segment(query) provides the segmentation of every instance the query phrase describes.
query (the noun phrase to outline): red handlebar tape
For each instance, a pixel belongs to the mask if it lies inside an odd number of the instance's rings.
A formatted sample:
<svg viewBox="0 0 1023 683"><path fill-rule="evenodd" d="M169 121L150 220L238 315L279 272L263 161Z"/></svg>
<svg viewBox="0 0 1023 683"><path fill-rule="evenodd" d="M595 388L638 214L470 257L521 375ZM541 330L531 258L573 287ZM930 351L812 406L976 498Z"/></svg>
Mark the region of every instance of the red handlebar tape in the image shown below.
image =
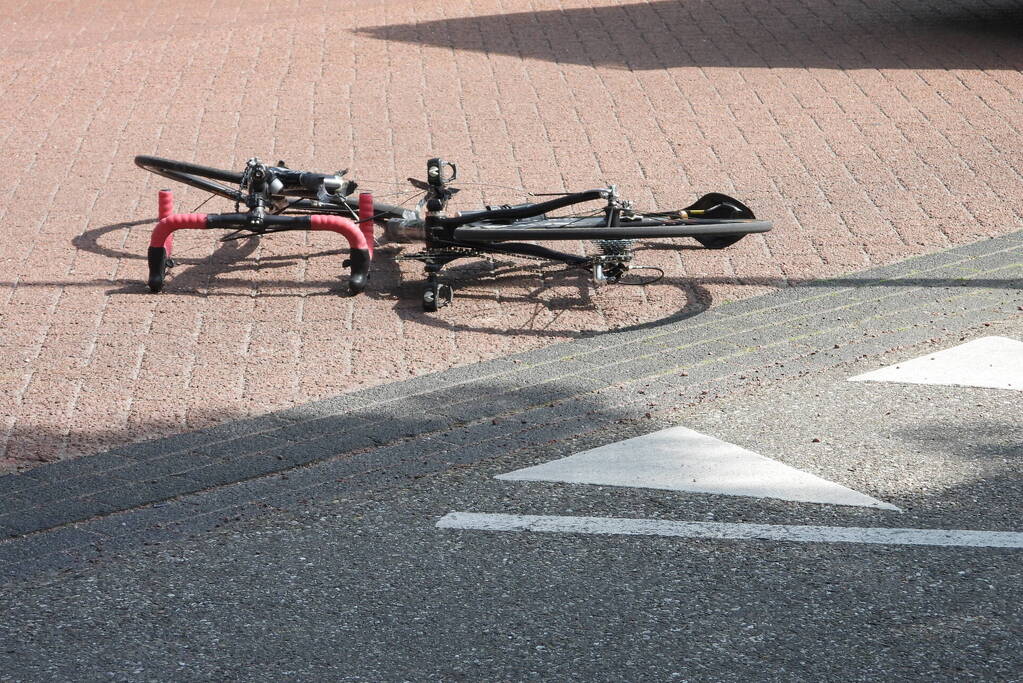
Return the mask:
<svg viewBox="0 0 1023 683"><path fill-rule="evenodd" d="M207 229L207 214L173 214L172 192L162 190L159 194L159 212L160 218L151 235L150 247L162 247L170 254L174 231L182 229ZM369 238L348 218L330 215L309 215L310 229L332 231L340 234L346 238L351 249L362 249L372 251L372 221L369 222Z"/></svg>
<svg viewBox="0 0 1023 683"><path fill-rule="evenodd" d="M159 219L165 218L173 213L173 193L169 190L160 190L158 194L158 215Z"/></svg>
<svg viewBox="0 0 1023 683"><path fill-rule="evenodd" d="M169 190L160 190L158 200L158 216L161 220L173 214L173 208L174 204L173 197L173 193ZM173 235L171 234L165 241L165 247L168 254L171 252L173 244Z"/></svg>
<svg viewBox="0 0 1023 683"><path fill-rule="evenodd" d="M362 192L359 196L359 224L366 241L370 256L372 259L375 240L373 219L374 213L373 198L371 193L367 192Z"/></svg>
<svg viewBox="0 0 1023 683"><path fill-rule="evenodd" d="M309 215L311 230L325 230L337 232L346 238L352 250L360 249L367 250L372 254L371 247L367 245L366 238L353 221L347 218L331 215Z"/></svg>
<svg viewBox="0 0 1023 683"><path fill-rule="evenodd" d="M207 214L171 214L159 220L151 235L150 247L163 247L170 254L173 238L173 232L180 229L205 229L207 225Z"/></svg>

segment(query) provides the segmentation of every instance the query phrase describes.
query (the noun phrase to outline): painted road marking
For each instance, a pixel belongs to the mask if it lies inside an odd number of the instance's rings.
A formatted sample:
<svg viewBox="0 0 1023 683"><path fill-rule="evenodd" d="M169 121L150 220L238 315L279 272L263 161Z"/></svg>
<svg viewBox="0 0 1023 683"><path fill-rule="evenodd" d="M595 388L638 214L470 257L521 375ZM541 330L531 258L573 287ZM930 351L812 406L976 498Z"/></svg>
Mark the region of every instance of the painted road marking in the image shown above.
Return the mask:
<svg viewBox="0 0 1023 683"><path fill-rule="evenodd" d="M1023 342L1004 337L991 336L977 339L955 347L852 377L849 381L865 381L952 385L1023 391Z"/></svg>
<svg viewBox="0 0 1023 683"><path fill-rule="evenodd" d="M675 427L578 453L571 456L497 476L498 480L543 481L633 487L778 499L805 502L872 507L889 510L902 511L892 505L735 445L684 427Z"/></svg>
<svg viewBox="0 0 1023 683"><path fill-rule="evenodd" d="M439 528L489 531L552 532L606 535L644 535L708 539L741 540L762 540L819 543L849 543L994 548L1023 548L1023 533L991 531L926 529L838 527L678 521L647 519L559 516L546 516L451 512L436 522Z"/></svg>

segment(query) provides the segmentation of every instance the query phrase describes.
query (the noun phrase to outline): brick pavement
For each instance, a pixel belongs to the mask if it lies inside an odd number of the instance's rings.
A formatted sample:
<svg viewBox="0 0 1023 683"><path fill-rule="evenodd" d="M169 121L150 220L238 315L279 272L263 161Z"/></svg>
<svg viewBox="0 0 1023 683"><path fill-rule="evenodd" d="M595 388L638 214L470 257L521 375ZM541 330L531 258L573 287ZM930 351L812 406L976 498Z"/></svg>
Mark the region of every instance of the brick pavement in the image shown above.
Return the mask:
<svg viewBox="0 0 1023 683"><path fill-rule="evenodd" d="M781 0L759 9L733 0L686 2L531 1L303 3L200 0L169 3L113 1L102 3L0 2L0 142L7 180L0 188L0 472L103 451L129 442L201 428L379 384L639 323L671 319L783 285L860 269L1018 229L1022 217L1023 2ZM469 264L451 269L461 289L455 306L430 317L419 312L418 266L379 261L367 296L349 298L333 293L343 256L329 236L294 234L222 247L213 235L182 234L175 246L181 265L163 295L146 294L144 256L160 181L132 166L136 153L151 153L234 168L251 155L324 171L350 165L356 177L392 182L416 174L433 153L457 160L466 180L557 190L615 182L641 203L678 207L705 190L734 193L777 227L721 252L642 246L639 260L666 269L667 278L649 287L592 289L581 281L505 267L493 273ZM467 185L465 205L508 197ZM205 197L180 190L179 206L189 209Z"/></svg>

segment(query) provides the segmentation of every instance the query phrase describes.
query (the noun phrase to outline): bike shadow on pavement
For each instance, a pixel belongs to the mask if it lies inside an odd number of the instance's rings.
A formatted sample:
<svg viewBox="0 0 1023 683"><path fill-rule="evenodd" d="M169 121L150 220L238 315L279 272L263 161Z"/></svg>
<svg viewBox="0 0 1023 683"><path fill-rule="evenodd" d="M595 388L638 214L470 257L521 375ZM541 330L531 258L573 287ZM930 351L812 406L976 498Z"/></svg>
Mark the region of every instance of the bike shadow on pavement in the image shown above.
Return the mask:
<svg viewBox="0 0 1023 683"><path fill-rule="evenodd" d="M190 296L252 296L248 292L228 291L226 287L251 287L255 281L252 275L259 271L291 267L303 260L324 257L338 258L339 275L342 269L340 262L348 252L342 248L283 255L263 255L253 258L260 245L261 237L254 236L236 240L218 241L214 249L206 255L184 255L179 252L171 256L177 265L168 272L169 294ZM117 232L144 225L155 225L155 218L107 225L88 230L72 239L72 245L81 250L119 260L146 261L146 253L105 246L104 238ZM273 282L274 288L302 290L313 287L324 286L340 291L344 283L340 281L278 281ZM120 294L147 293L146 270L142 267L138 281L125 281L121 286L105 291L107 295ZM336 295L337 291L320 291L301 294L325 296ZM81 285L110 284L110 280L91 280ZM260 296L292 296L288 293L261 292ZM48 282L39 285L66 286L70 283ZM229 276L248 272L249 277L239 278Z"/></svg>
<svg viewBox="0 0 1023 683"><path fill-rule="evenodd" d="M607 331L589 324L581 329L577 319L558 326L558 319L576 312L601 316L605 307L623 306L608 289L625 285L604 286L599 294L586 271L504 260L455 262L441 272L442 280L455 286L455 307L459 300L470 302L479 309L466 323L466 316L445 316L445 310L430 314L421 311L421 294L425 281L420 266L402 268L391 245L378 246L369 286L362 296L394 302L392 308L401 319L431 327L474 332L581 338ZM346 271L340 264L348 250L334 249L303 253L262 255L253 257L260 245L260 237L219 242L207 256L176 256L179 265L172 270L165 293L176 296L209 297L232 296L239 297L348 296ZM665 288L680 305L666 315L633 324L615 324L615 331L651 329L699 315L714 305L714 288L721 285L762 290L798 286L825 287L858 287L873 286L942 288L975 287L1006 289L1023 288L1019 279L902 278L885 280L870 276L792 277L753 275L705 276L667 275L655 283L635 289ZM76 248L115 259L145 261L145 254L104 245L104 238L119 231L156 222L149 219L102 226L84 232L71 241ZM259 271L291 267L303 260L322 258L338 259L336 279L274 279L267 290L252 292L259 284ZM148 293L142 267L138 281L82 280L77 286L92 287L121 283L107 295ZM640 242L637 251L700 251L696 245ZM497 317L490 323L485 312L506 305L518 308L515 325L510 327L507 318ZM18 286L76 286L66 282L37 282L19 281Z"/></svg>
<svg viewBox="0 0 1023 683"><path fill-rule="evenodd" d="M424 313L421 308L421 297L426 280L418 263L414 272L402 272L401 264L391 257L374 262L374 274L379 270L384 273L383 281L395 284L393 290L366 291L368 296L397 300L392 309L404 321L457 332L512 333L517 336L560 337L571 339L590 337L608 330L607 324L623 307L623 301L603 296L594 286L589 271L565 268L557 264L538 264L498 258L493 261L479 260L453 263L440 272L441 281L454 287L454 308L462 301L474 306L475 316L445 316L445 307L434 313ZM677 291L684 304L667 316L640 323L640 327L662 325L695 316L707 310L712 302L711 293L681 278L663 278L657 284ZM511 319L498 311L507 305L516 312ZM617 331L636 329L636 325L619 324L613 328ZM625 285L607 285L627 289L642 289Z"/></svg>

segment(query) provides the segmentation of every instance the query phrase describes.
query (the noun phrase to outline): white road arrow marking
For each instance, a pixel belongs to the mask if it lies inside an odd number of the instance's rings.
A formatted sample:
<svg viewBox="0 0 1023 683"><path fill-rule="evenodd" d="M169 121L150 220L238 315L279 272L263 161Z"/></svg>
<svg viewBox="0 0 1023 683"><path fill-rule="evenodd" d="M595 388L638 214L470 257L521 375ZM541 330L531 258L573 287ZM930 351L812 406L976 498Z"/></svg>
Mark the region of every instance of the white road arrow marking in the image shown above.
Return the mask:
<svg viewBox="0 0 1023 683"><path fill-rule="evenodd" d="M1023 342L1003 337L992 336L977 339L955 347L852 377L849 381L865 381L949 385L1017 390L1023 392Z"/></svg>
<svg viewBox="0 0 1023 683"><path fill-rule="evenodd" d="M872 507L900 512L897 507L809 473L794 468L738 446L683 427L675 427L586 451L561 459L496 476L501 480L543 481L648 488L679 491L780 499L803 502Z"/></svg>

